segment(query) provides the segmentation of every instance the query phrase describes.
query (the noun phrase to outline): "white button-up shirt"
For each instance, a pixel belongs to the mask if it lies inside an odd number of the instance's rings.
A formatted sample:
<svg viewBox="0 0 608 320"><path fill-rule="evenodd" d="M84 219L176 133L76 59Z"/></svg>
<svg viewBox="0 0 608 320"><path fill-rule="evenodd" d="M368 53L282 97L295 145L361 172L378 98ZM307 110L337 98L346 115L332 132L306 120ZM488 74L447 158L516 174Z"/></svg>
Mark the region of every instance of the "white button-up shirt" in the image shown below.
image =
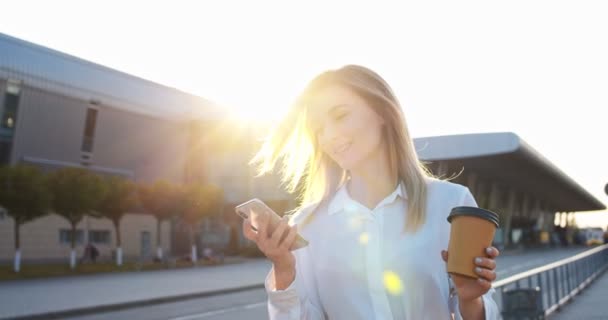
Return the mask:
<svg viewBox="0 0 608 320"><path fill-rule="evenodd" d="M266 280L266 287L270 319L405 319L422 320L452 319L451 309L456 319L461 319L456 296L450 298L448 274L440 253L448 248L450 225L446 219L453 206L477 206L469 190L464 186L444 181L428 179L427 215L425 224L414 234L403 232L408 202L403 182L371 211L350 197L345 186L341 187L330 201L305 207L289 220L291 225L297 224L299 233L310 242L307 247L293 251L296 261L296 278L286 290L276 290L270 287L270 272ZM483 296L486 319L499 319L499 311L492 297L493 289Z"/></svg>

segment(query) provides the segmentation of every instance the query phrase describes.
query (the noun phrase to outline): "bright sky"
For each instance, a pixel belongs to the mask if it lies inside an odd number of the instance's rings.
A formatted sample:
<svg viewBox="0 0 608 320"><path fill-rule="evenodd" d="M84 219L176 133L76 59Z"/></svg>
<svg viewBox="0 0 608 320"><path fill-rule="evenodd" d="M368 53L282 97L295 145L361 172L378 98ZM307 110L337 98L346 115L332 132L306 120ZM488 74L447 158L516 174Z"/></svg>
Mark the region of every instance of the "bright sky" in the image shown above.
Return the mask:
<svg viewBox="0 0 608 320"><path fill-rule="evenodd" d="M246 115L277 117L309 78L325 68L351 63L363 64L379 72L393 87L402 103L413 137L460 133L513 131L604 203L608 203L608 197L603 191L608 179L608 23L608 4L604 1L418 1L414 2L312 1L242 1L20 1L2 2L1 32L236 107ZM608 226L608 211L576 216L580 225Z"/></svg>

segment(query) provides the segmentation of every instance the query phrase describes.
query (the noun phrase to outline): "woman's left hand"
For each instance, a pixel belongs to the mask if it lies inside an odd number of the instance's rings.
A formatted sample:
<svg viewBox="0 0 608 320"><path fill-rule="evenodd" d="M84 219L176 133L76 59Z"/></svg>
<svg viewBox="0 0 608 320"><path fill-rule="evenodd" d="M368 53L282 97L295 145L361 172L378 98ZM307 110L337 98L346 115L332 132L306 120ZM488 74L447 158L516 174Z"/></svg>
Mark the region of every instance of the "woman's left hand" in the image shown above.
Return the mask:
<svg viewBox="0 0 608 320"><path fill-rule="evenodd" d="M452 278L460 301L472 301L480 297L491 289L492 283L497 277L495 272L496 266L495 258L499 256L500 252L494 247L490 247L486 249L486 257L476 257L475 262L476 267L475 271L479 276L478 280L464 276L452 275ZM448 255L447 251L443 250L441 253L443 259L447 264Z"/></svg>

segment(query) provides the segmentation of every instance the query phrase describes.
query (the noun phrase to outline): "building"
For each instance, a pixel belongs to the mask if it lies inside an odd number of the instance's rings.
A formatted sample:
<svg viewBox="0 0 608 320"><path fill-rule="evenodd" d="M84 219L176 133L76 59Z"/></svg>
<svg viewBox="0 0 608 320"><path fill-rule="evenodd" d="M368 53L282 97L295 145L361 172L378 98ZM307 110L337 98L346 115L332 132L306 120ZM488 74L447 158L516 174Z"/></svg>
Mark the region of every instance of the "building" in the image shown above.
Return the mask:
<svg viewBox="0 0 608 320"><path fill-rule="evenodd" d="M496 232L495 244L502 247L545 244L549 240L546 236L554 232L554 224L556 220L572 216L574 212L598 210L606 209L605 205L593 196L514 133L503 132L499 133L470 134L417 138L415 143L420 159L429 163L429 167L436 175L444 177L454 177L453 182L465 185L471 190L480 206L499 213L502 227Z"/></svg>
<svg viewBox="0 0 608 320"><path fill-rule="evenodd" d="M235 203L248 197L255 186L249 180L251 173L246 165L251 148L245 132L239 133L222 125L225 118L222 108L207 99L196 96L6 35L0 34L0 164L11 165L22 163L35 165L48 171L63 167L83 167L100 174L124 176L134 181L145 183L161 179L176 183L199 181L214 182L224 189L227 202ZM21 249L24 260L38 260L61 259L68 256L70 232L68 222L59 216L53 214L26 224L21 229ZM142 212L133 212L126 215L122 223L123 251L126 259L152 255L156 246L156 220ZM109 220L86 217L80 222L76 236L79 254L88 240L99 246L102 257L111 257L114 246L115 232ZM174 253L189 252L185 230L179 223L164 222L161 231L163 248ZM11 260L14 251L13 222L5 213L0 218L0 260ZM222 142L214 152L209 142L221 136Z"/></svg>

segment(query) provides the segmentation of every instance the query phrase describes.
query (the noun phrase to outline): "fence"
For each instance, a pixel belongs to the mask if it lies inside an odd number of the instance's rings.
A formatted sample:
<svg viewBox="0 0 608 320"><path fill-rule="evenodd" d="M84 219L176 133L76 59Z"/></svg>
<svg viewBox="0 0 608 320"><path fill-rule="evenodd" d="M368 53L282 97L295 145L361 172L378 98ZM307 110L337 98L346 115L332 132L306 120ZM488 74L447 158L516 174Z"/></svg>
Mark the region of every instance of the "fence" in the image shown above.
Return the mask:
<svg viewBox="0 0 608 320"><path fill-rule="evenodd" d="M504 319L542 319L556 311L581 291L608 268L608 244L606 244L577 255L497 281L493 285L497 295L496 300L503 313Z"/></svg>

